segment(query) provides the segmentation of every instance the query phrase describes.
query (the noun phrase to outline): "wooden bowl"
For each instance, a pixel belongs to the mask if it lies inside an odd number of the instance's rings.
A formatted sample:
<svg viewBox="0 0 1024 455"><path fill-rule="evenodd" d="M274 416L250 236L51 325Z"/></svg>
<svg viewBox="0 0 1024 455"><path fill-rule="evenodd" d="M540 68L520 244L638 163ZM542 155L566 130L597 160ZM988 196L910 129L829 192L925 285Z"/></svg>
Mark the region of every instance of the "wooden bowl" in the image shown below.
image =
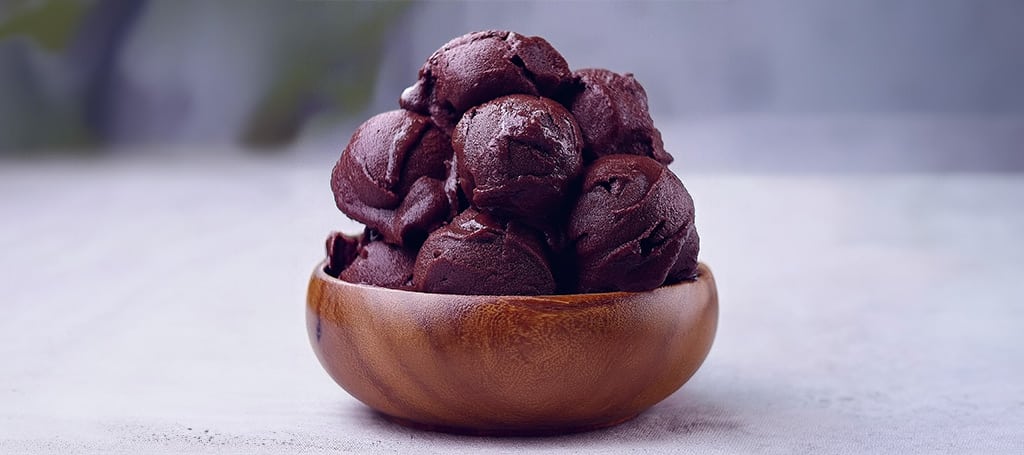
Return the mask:
<svg viewBox="0 0 1024 455"><path fill-rule="evenodd" d="M701 263L697 280L662 287L648 292L534 296L479 296L418 293L347 283L325 273L323 263L312 273L307 296L307 326L314 352L331 377L354 397L395 421L420 428L476 434L538 434L580 431L609 426L626 421L672 394L692 376L708 354L716 330L718 313L717 292L712 273Z"/></svg>

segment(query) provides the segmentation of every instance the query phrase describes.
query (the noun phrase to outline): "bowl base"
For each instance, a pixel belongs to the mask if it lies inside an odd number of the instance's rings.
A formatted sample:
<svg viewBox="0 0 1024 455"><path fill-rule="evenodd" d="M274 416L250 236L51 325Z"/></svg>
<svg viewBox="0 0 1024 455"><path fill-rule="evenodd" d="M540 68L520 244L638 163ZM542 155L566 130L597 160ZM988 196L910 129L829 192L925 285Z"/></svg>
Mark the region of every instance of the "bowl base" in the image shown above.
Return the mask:
<svg viewBox="0 0 1024 455"><path fill-rule="evenodd" d="M414 421L378 412L376 413L387 420L412 429L461 435L478 436L513 437L524 436L531 437L560 435L598 430L615 426L633 419L640 414L634 414L623 418L596 424L581 426L570 426L559 428L477 428L457 427L427 424Z"/></svg>

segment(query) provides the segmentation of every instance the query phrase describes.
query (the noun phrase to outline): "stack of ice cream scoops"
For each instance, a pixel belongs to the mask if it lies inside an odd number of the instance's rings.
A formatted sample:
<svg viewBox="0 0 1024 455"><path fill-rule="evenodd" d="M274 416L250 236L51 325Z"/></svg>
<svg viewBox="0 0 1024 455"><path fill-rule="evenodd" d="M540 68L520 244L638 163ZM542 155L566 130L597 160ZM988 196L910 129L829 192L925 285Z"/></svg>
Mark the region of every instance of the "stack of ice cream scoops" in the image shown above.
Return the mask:
<svg viewBox="0 0 1024 455"><path fill-rule="evenodd" d="M367 228L357 236L334 232L327 238L327 272L347 282L429 293L488 295L539 295L649 290L695 277L699 244L692 199L680 180L667 166L672 160L649 113L646 92L633 76L602 69L571 70L563 57L546 40L506 31L482 31L455 38L431 55L419 72L418 81L400 95L400 109L376 115L357 128L332 171L331 186L338 209Z"/></svg>

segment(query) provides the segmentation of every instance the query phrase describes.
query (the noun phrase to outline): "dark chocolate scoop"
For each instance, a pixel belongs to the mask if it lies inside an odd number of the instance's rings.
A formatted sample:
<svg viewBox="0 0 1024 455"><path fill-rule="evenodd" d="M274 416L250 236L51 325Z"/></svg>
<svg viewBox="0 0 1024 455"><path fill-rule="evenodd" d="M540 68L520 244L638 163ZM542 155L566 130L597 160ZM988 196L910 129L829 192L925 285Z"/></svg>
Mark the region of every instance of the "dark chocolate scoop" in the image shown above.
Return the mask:
<svg viewBox="0 0 1024 455"><path fill-rule="evenodd" d="M676 261L669 273L665 284L670 284L695 278L698 264L699 245L700 241L699 236L694 225L690 225Z"/></svg>
<svg viewBox="0 0 1024 455"><path fill-rule="evenodd" d="M391 245L379 240L375 240L364 244L359 249L357 254L349 265L340 272L338 278L351 283L364 284L395 289L411 289L413 268L416 256L415 252Z"/></svg>
<svg viewBox="0 0 1024 455"><path fill-rule="evenodd" d="M452 153L449 138L430 124L429 118L408 111L396 110L374 116L358 127L333 170L331 184L338 208L351 218L379 231L386 241L399 245L419 242L432 229L452 217L450 204L455 195L445 191L444 181L447 177L446 161L451 159Z"/></svg>
<svg viewBox="0 0 1024 455"><path fill-rule="evenodd" d="M585 153L589 160L612 154L629 154L649 157L668 165L674 159L665 150L660 132L655 128L648 110L648 101L645 89L629 74L621 75L605 69L584 69L574 72L585 88L570 103L570 110L577 120L585 140Z"/></svg>
<svg viewBox="0 0 1024 455"><path fill-rule="evenodd" d="M680 180L665 166L650 158L632 155L611 155L597 159L585 172L581 195L571 214L567 229L569 238L575 247L575 260L578 271L578 292L629 291L647 291L658 287L667 281L689 278L695 273L699 241L693 225L694 211L692 199Z"/></svg>
<svg viewBox="0 0 1024 455"><path fill-rule="evenodd" d="M424 243L416 259L414 274L415 289L423 292L472 295L530 295L553 294L556 288L543 243L538 232L517 223L501 223L496 218L471 208L459 215L447 225L431 233Z"/></svg>
<svg viewBox="0 0 1024 455"><path fill-rule="evenodd" d="M356 258L361 242L362 236L358 236L348 235L341 232L331 232L326 239L326 271L329 275L337 277L341 271L345 269Z"/></svg>
<svg viewBox="0 0 1024 455"><path fill-rule="evenodd" d="M490 30L467 34L451 40L435 52L420 69L418 81L400 96L400 107L430 116L441 129L450 134L463 113L470 108L500 96L518 93L561 99L574 87L572 75L564 58L543 38L523 36L509 31Z"/></svg>
<svg viewBox="0 0 1024 455"><path fill-rule="evenodd" d="M562 209L567 190L582 171L582 140L579 128L570 113L558 103L548 98L525 95L510 95L493 100L469 110L460 121L452 139L459 183L467 199L473 206L501 217L517 219L535 226L550 220L553 213L565 213Z"/></svg>

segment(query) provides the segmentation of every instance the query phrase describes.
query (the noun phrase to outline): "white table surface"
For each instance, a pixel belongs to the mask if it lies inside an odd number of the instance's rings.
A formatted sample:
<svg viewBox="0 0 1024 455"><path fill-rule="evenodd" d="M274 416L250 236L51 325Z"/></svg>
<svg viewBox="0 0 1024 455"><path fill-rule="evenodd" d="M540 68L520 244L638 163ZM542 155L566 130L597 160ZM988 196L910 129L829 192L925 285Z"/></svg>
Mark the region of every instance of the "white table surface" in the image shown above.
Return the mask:
<svg viewBox="0 0 1024 455"><path fill-rule="evenodd" d="M758 176L681 174L696 199L703 258L715 271L720 290L721 316L717 340L705 365L685 387L635 420L607 430L547 438L481 438L416 431L384 421L337 387L320 367L309 346L304 325L304 297L308 274L320 257L326 231L354 225L334 209L327 183L330 161L303 164L268 160L182 164L152 162L0 163L0 453L267 453L389 452L424 453L544 451L742 453L1023 453L1024 444L1024 180L1021 175Z"/></svg>

